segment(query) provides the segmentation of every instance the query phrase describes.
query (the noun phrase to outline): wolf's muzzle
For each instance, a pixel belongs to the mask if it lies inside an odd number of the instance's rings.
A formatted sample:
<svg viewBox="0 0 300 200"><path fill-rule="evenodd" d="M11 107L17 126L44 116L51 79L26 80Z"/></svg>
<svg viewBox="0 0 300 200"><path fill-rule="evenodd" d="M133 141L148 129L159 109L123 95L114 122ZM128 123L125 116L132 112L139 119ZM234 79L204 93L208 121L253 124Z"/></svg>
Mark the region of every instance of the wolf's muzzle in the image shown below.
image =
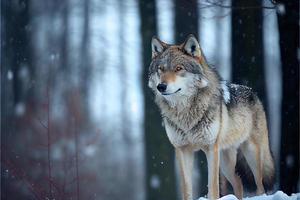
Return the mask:
<svg viewBox="0 0 300 200"><path fill-rule="evenodd" d="M161 83L157 85L157 90L162 93L165 92L167 88L167 84L165 83Z"/></svg>

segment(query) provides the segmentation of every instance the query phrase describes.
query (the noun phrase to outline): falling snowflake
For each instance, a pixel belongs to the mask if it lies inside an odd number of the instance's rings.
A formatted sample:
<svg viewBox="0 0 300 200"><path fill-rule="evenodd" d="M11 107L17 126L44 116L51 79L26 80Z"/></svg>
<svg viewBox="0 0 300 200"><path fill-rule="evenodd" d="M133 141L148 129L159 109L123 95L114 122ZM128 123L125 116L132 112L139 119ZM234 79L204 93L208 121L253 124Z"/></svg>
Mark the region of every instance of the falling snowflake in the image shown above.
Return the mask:
<svg viewBox="0 0 300 200"><path fill-rule="evenodd" d="M8 80L12 80L13 78L13 72L10 70L8 70L7 74L7 78Z"/></svg>

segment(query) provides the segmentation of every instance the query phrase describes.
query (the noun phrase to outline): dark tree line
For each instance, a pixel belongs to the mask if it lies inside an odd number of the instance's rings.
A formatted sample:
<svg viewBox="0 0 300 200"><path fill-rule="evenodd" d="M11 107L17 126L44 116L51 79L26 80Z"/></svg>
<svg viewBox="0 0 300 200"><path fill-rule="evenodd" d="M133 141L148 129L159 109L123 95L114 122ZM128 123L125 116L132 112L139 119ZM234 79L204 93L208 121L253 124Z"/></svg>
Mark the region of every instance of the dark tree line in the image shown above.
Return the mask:
<svg viewBox="0 0 300 200"><path fill-rule="evenodd" d="M50 111L52 107L51 103L58 76L64 76L65 80L69 82L72 69L69 60L69 11L71 7L68 0L61 3L57 1L48 1L42 2L27 0L14 1L4 0L1 4L1 183L1 199L18 199L31 198L40 199L44 197L60 197L64 200L65 189L70 186L64 183L58 190L56 183L69 178L70 174L52 179L55 175L48 174L48 168L54 168L53 164L47 164L52 153L50 147L55 142L57 136L61 138L65 137L76 138L76 162L78 171L78 137L73 136L74 132L74 119L78 129L83 124L79 106L81 97L73 92L68 93L73 97L63 99L67 105L67 115L72 116L63 122L68 125L58 130L59 125L51 127L42 121L44 116L52 117ZM40 20L37 16L47 20L43 21L51 31L46 34L45 41L45 48L40 52L38 41L33 37L37 34L33 31ZM86 51L84 57L88 55L88 25L84 29L82 44L82 51ZM64 25L63 29L56 32L52 26L55 17L59 17ZM84 25L88 24L89 13L88 6L89 2L85 1L85 15ZM87 65L82 65L81 70L86 78L90 72L86 69ZM47 57L47 61L42 63L42 66L37 65L36 57L39 59ZM48 67L47 75L38 74L44 66ZM57 62L49 62L56 54L60 55ZM48 148L43 145L44 141L49 135ZM67 160L68 172L72 172L73 168ZM23 192L14 190L19 183L18 188L22 188ZM63 155L65 159L69 156L67 150ZM40 176L40 180L35 180L35 176ZM46 155L47 149L49 153L48 161ZM43 13L34 12L41 9ZM89 85L85 79L84 86ZM41 173L39 169L45 169ZM79 197L79 192L75 195ZM86 91L85 87L82 91Z"/></svg>

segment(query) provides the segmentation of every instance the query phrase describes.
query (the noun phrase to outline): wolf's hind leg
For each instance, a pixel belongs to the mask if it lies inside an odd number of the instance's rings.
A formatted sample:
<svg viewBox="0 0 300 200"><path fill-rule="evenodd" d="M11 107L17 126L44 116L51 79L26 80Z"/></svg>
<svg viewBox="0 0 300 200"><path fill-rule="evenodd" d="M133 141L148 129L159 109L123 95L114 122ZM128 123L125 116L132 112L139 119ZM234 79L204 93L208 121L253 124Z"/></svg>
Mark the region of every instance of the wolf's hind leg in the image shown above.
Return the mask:
<svg viewBox="0 0 300 200"><path fill-rule="evenodd" d="M228 187L227 189L228 185L228 181L222 172L221 174L220 172L220 178L219 176L220 182L220 196L224 196L228 194Z"/></svg>
<svg viewBox="0 0 300 200"><path fill-rule="evenodd" d="M230 149L222 150L220 154L220 161L221 171L222 173L231 184L234 190L234 194L238 197L236 198L242 199L243 195L243 186L240 178L235 172L236 161L237 155L237 150L232 148Z"/></svg>
<svg viewBox="0 0 300 200"><path fill-rule="evenodd" d="M250 139L250 140L242 144L241 147L242 153L243 153L252 172L254 176L256 185L257 187L257 192L256 190L257 195L265 193L265 192L262 180L263 179L262 168L262 163L263 165L261 158L262 158L262 154L260 146L256 143Z"/></svg>

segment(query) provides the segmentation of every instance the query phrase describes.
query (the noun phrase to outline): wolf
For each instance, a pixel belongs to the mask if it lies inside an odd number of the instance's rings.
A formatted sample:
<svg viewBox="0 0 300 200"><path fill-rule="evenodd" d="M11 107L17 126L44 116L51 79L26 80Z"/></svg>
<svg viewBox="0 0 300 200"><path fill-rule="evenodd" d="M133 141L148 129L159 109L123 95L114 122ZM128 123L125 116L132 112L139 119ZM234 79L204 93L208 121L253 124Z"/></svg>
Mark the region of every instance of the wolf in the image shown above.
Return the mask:
<svg viewBox="0 0 300 200"><path fill-rule="evenodd" d="M243 196L243 187L241 179L236 173L235 168L237 161L237 152L241 151L253 174L256 186L256 193L261 194L265 192L263 183L274 180L274 162L270 151L266 118L262 103L252 89L243 85L231 84L221 79L217 71L208 64L198 41L195 36L189 35L183 44L177 45L171 45L161 41L156 37L152 37L152 59L149 69L149 86L153 91L156 103L159 107L167 135L175 150L180 170L181 187L183 200L192 200L192 177L194 152L201 150L205 152L208 165L208 199L219 199L219 169L232 186L235 194L241 200Z"/></svg>

